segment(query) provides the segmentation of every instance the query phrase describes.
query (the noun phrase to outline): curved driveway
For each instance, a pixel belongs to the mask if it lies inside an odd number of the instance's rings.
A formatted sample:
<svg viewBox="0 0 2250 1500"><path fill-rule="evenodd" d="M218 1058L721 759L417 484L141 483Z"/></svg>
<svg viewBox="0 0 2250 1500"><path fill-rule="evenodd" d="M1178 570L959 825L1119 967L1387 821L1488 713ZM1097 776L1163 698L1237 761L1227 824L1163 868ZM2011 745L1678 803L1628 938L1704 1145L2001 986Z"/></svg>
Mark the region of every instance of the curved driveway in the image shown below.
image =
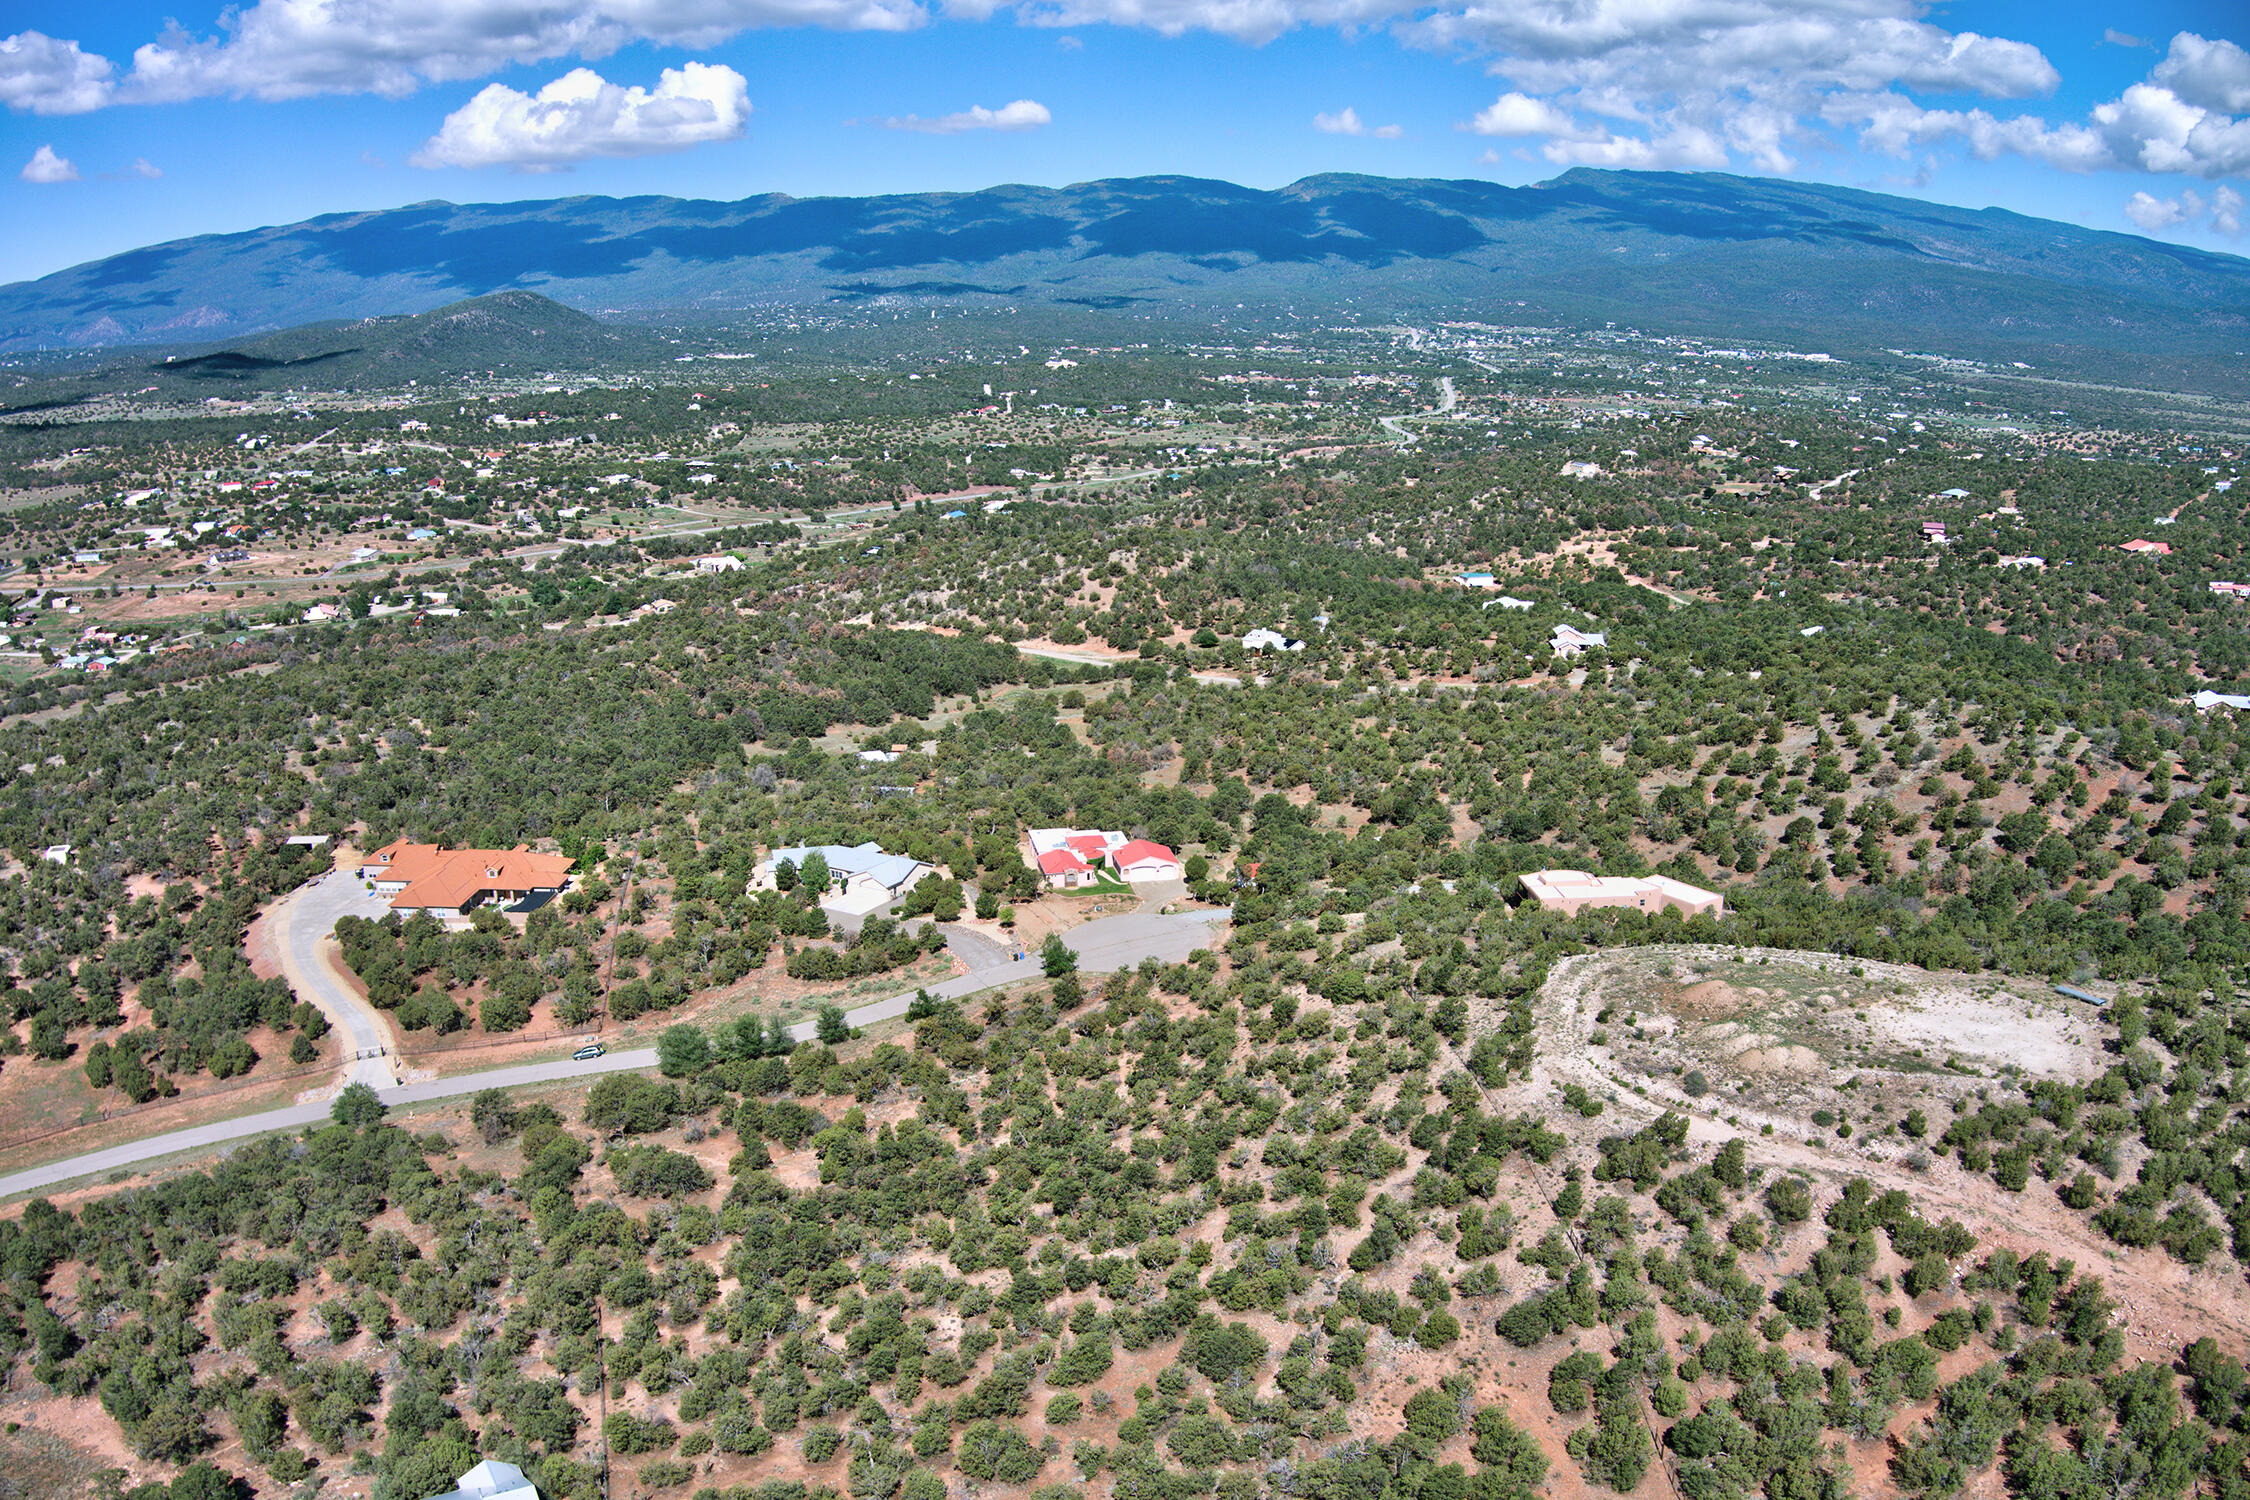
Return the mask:
<svg viewBox="0 0 2250 1500"><path fill-rule="evenodd" d="M275 954L294 992L320 1009L341 1038L347 1056L340 1083L363 1082L381 1091L398 1083L386 1026L375 1009L341 982L325 952L338 918L349 914L377 920L389 910L385 898L369 892L354 871L339 869L283 897L269 912Z"/></svg>
<svg viewBox="0 0 2250 1500"><path fill-rule="evenodd" d="M0 1177L0 1198L50 1187L155 1159L266 1133L326 1123L331 1105L315 1102L166 1133ZM1229 910L1211 910L1172 915L1135 913L1088 922L1067 935L1080 957L1081 972L1102 973L1132 967L1150 957L1166 963L1184 961L1193 950L1210 946L1212 926L1230 918ZM614 1052L585 1063L568 1059L506 1067L401 1086L386 1082L376 1090L384 1104L394 1106L455 1097L489 1088L527 1086L657 1066L654 1048ZM288 914L292 962L300 933L315 934L309 975L325 975L316 943L327 931L314 925L335 902L327 921L354 909L346 898L368 901L360 882L347 880L344 893L328 889L340 877L330 876L306 889ZM933 996L955 999L1040 973L1036 957L978 969L928 988ZM908 992L846 1012L854 1027L903 1017L916 993ZM807 1020L788 1029L793 1041L811 1040L816 1024ZM345 996L347 1017L360 1006L331 981L331 989Z"/></svg>

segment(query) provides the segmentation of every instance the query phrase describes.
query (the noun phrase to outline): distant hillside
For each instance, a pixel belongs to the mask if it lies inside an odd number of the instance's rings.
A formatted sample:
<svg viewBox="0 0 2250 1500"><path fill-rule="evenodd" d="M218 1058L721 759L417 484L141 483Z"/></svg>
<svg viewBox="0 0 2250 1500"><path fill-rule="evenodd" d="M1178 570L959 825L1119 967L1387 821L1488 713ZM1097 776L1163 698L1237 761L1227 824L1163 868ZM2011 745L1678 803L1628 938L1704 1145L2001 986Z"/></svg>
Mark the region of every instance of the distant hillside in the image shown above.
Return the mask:
<svg viewBox="0 0 2250 1500"><path fill-rule="evenodd" d="M318 323L233 343L210 352L179 355L150 366L150 372L170 380L266 388L297 385L333 388L392 386L479 371L589 370L653 351L651 339L637 330L615 328L533 292L507 291L464 300L423 313L345 323Z"/></svg>
<svg viewBox="0 0 2250 1500"><path fill-rule="evenodd" d="M19 377L0 397L0 415L75 406L98 396L129 389L180 402L274 390L385 390L479 374L581 373L661 360L667 355L654 336L637 328L611 326L535 293L512 290L464 300L416 315L320 323L221 344L180 346L169 354L123 348L72 359L70 368Z"/></svg>
<svg viewBox="0 0 2250 1500"><path fill-rule="evenodd" d="M879 298L1167 312L1283 302L1309 313L1350 305L1365 316L1451 314L1505 321L1615 319L1646 328L1864 349L1900 345L2213 387L2233 379L2250 341L2250 261L1993 210L1969 211L1842 188L1728 176L1577 171L1535 186L1324 175L1269 192L1178 176L860 199L753 198L734 203L656 198L583 198L491 205L425 204L157 245L0 289L0 349L82 346L230 337L327 318L405 313L517 288L607 316L783 304L860 303Z"/></svg>

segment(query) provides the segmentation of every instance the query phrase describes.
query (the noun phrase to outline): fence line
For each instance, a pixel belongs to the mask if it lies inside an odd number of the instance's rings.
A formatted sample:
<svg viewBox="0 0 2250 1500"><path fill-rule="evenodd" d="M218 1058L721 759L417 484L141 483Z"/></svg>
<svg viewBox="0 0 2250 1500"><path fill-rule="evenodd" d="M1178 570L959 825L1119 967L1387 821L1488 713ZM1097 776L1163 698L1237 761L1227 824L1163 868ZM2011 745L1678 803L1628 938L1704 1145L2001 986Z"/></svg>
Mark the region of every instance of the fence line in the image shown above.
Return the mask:
<svg viewBox="0 0 2250 1500"><path fill-rule="evenodd" d="M442 1057L453 1053L581 1037L598 1037L603 1029L597 1022L582 1027L531 1033L512 1033L439 1045L417 1050L409 1054L403 1047L397 1055L402 1063L410 1064L434 1057Z"/></svg>
<svg viewBox="0 0 2250 1500"><path fill-rule="evenodd" d="M142 1103L102 1109L95 1116L68 1124L0 1140L0 1151L10 1150L71 1133L97 1124L171 1107L199 1102L257 1087L303 1079L334 1075L334 1064L273 1073L192 1093L178 1093L158 1097Z"/></svg>

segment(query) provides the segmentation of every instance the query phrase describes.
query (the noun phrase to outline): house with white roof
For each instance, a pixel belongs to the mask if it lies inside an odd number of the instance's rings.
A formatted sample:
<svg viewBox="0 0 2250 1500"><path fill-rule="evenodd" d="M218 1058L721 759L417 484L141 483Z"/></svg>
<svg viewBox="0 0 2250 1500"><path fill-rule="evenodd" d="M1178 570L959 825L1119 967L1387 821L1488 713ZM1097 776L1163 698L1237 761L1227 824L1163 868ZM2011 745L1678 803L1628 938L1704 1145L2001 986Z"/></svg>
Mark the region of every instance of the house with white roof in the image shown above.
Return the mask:
<svg viewBox="0 0 2250 1500"><path fill-rule="evenodd" d="M488 1458L457 1478L455 1489L432 1500L540 1500L537 1489L516 1465Z"/></svg>
<svg viewBox="0 0 2250 1500"><path fill-rule="evenodd" d="M1606 877L1573 870L1548 870L1525 873L1519 877L1527 893L1544 907L1572 917L1589 908L1628 908L1651 912L1674 909L1684 916L1723 914L1723 898L1717 893L1664 876Z"/></svg>
<svg viewBox="0 0 2250 1500"><path fill-rule="evenodd" d="M1274 630L1263 628L1250 630L1243 638L1242 643L1245 650L1256 650L1273 649L1284 651L1301 651L1305 644L1302 640L1292 639Z"/></svg>

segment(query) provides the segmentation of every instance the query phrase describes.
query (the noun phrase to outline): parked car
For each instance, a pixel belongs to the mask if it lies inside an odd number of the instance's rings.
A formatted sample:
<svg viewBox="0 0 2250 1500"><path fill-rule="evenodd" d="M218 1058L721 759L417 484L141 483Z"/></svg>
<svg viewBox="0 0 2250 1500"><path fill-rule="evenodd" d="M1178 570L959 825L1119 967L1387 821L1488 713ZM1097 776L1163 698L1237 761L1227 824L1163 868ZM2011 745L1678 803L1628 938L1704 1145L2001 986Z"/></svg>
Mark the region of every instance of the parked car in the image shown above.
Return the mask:
<svg viewBox="0 0 2250 1500"><path fill-rule="evenodd" d="M606 1048L602 1043L596 1042L577 1049L572 1055L572 1060L581 1061L589 1061L605 1056Z"/></svg>

